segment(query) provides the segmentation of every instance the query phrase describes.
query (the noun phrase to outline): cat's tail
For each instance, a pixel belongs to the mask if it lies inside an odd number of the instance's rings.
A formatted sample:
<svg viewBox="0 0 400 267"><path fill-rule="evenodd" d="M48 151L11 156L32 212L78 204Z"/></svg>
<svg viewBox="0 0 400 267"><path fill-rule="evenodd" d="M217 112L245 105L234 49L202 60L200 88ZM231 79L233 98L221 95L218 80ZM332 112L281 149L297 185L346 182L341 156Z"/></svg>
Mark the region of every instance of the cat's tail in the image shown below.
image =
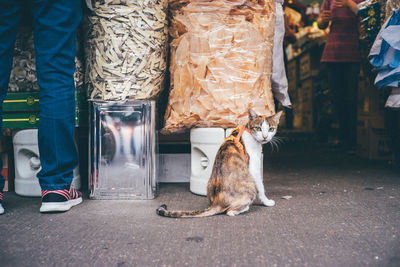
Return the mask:
<svg viewBox="0 0 400 267"><path fill-rule="evenodd" d="M187 217L185 218L194 217L205 217L214 215L222 213L226 211L226 208L223 208L219 206L211 206L204 210L192 211L173 211L167 210L167 206L164 204L159 207L156 211L158 215L166 217L177 218L182 218Z"/></svg>

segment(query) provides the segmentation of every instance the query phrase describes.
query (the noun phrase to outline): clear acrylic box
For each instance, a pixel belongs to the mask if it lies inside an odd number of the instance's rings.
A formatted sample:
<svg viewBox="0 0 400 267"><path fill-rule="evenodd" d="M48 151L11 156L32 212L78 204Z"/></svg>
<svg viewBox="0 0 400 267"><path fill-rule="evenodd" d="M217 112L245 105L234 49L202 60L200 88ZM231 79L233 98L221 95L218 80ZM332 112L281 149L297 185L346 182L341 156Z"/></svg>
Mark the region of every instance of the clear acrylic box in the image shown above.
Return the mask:
<svg viewBox="0 0 400 267"><path fill-rule="evenodd" d="M91 101L89 148L89 178L90 198L95 199L151 199L155 198L157 192L156 169L156 158L155 105L155 101L102 102L104 101Z"/></svg>

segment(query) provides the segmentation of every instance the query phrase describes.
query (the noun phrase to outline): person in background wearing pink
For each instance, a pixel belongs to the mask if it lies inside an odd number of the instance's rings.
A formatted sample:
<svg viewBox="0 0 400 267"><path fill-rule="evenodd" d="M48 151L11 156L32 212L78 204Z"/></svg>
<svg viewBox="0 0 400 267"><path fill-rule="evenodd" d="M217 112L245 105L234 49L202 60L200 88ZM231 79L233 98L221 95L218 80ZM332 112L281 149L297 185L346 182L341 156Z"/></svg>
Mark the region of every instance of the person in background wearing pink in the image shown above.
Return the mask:
<svg viewBox="0 0 400 267"><path fill-rule="evenodd" d="M359 41L357 11L358 12L357 4L364 0L324 0L317 22L320 29L326 29L331 22L330 28L330 32L322 55L321 62L327 64L329 86L335 97L334 101L338 116L339 126L339 141L342 148L348 151L354 151L356 144L357 106L357 88L360 65Z"/></svg>

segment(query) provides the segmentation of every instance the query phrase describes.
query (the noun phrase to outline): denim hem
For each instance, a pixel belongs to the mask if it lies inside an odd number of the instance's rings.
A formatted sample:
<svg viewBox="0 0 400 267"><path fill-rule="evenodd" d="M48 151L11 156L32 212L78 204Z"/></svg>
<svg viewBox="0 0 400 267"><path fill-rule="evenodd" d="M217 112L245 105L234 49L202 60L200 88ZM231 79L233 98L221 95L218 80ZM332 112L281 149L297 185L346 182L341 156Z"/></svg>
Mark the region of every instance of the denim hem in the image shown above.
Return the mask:
<svg viewBox="0 0 400 267"><path fill-rule="evenodd" d="M41 185L41 189L43 190L47 190L51 191L56 190L65 190L63 189L69 190L71 186L71 184L48 184L44 185Z"/></svg>

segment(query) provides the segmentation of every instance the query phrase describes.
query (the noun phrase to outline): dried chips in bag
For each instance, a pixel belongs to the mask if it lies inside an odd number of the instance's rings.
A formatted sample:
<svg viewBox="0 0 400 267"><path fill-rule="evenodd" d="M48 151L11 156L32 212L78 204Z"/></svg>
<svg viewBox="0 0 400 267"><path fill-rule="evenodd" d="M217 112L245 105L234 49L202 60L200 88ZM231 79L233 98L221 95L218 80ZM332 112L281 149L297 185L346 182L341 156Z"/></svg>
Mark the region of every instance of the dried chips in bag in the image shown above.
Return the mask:
<svg viewBox="0 0 400 267"><path fill-rule="evenodd" d="M170 133L193 127L217 127L228 128L247 122L248 107L253 107L258 114L271 115L275 113L270 81L272 70L272 58L275 16L275 1L235 0L214 0L210 1L194 0L170 0L171 24L169 31L173 39L170 45L171 51L170 73L171 77L171 89L165 119L164 133Z"/></svg>

